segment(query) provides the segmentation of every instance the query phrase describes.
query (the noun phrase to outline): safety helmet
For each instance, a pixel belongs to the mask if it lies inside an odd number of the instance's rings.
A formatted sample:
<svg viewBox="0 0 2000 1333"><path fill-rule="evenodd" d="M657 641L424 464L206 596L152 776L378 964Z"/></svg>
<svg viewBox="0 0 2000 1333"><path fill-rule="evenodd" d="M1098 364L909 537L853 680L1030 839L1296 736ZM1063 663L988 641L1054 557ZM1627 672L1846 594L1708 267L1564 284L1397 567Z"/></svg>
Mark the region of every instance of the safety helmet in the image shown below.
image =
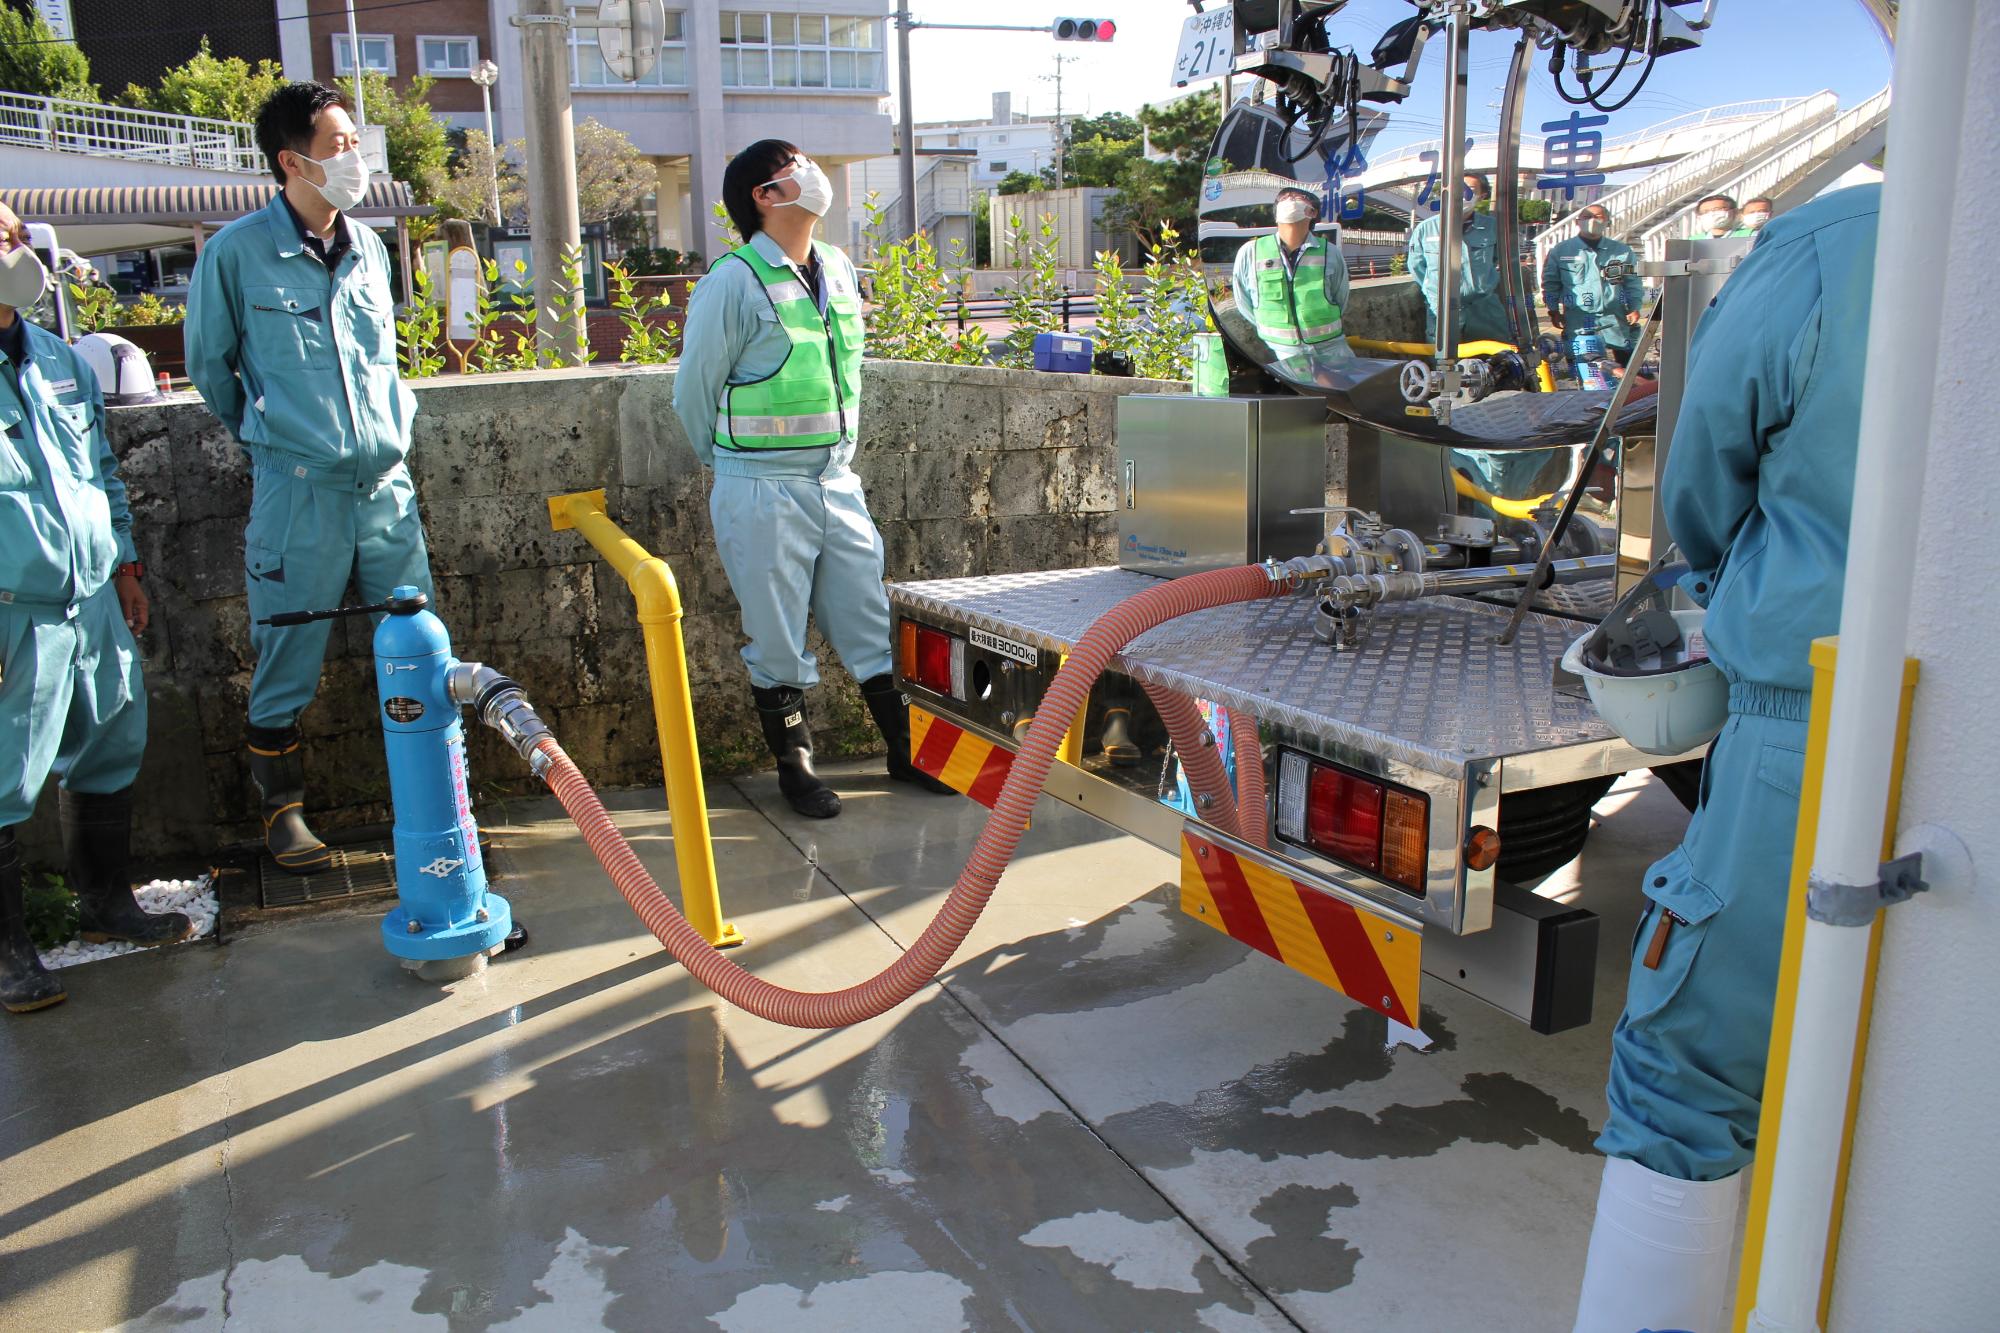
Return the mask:
<svg viewBox="0 0 2000 1333"><path fill-rule="evenodd" d="M137 346L121 336L104 333L92 333L75 340L74 349L95 374L102 390L105 403L110 406L142 405L158 401L159 397L148 358Z"/></svg>
<svg viewBox="0 0 2000 1333"><path fill-rule="evenodd" d="M1562 669L1582 679L1591 701L1605 722L1631 745L1647 754L1675 756L1712 741L1726 722L1728 682L1708 656L1703 634L1704 609L1674 607L1676 585L1689 566L1676 563L1658 565L1618 602L1600 625L1572 643L1562 659Z"/></svg>

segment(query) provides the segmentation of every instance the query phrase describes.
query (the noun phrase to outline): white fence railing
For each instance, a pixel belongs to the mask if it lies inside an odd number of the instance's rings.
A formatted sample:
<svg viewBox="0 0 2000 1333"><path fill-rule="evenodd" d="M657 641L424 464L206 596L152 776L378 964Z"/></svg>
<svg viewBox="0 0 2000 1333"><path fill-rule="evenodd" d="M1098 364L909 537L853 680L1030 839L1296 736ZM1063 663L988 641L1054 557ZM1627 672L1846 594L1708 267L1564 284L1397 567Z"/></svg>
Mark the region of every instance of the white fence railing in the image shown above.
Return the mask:
<svg viewBox="0 0 2000 1333"><path fill-rule="evenodd" d="M1890 90L1886 87L1807 136L1802 136L1711 191L1724 194L1741 201L1773 193L1819 161L1851 147L1880 125L1889 114ZM1664 260L1668 241L1692 236L1694 224L1692 204L1680 210L1644 234L1641 246L1645 259Z"/></svg>
<svg viewBox="0 0 2000 1333"><path fill-rule="evenodd" d="M1648 127L1605 139L1600 154L1607 160L1619 159L1646 145L1657 142L1661 144L1699 130L1741 122L1756 123L1784 111L1805 98L1769 98L1728 104L1688 113ZM1373 179L1394 180L1422 168L1417 174L1428 174L1435 166L1423 160L1425 154L1441 152L1441 138L1410 144L1389 157L1371 161L1363 182ZM1497 148L1497 135L1471 135L1475 155ZM1521 142L1524 154L1531 150L1540 153L1544 139L1525 134Z"/></svg>
<svg viewBox="0 0 2000 1333"><path fill-rule="evenodd" d="M1637 182L1600 197L1596 202L1608 210L1615 229L1628 233L1653 226L1657 215L1697 193L1713 193L1712 184L1748 158L1799 137L1809 126L1832 117L1838 109L1838 98L1828 90L1798 100L1786 108L1710 146L1651 173ZM1552 247L1577 234L1578 213L1550 225L1535 241L1535 271L1539 274Z"/></svg>
<svg viewBox="0 0 2000 1333"><path fill-rule="evenodd" d="M0 92L0 144L39 148L52 151L259 175L269 170L257 146L252 124L169 114L103 104Z"/></svg>

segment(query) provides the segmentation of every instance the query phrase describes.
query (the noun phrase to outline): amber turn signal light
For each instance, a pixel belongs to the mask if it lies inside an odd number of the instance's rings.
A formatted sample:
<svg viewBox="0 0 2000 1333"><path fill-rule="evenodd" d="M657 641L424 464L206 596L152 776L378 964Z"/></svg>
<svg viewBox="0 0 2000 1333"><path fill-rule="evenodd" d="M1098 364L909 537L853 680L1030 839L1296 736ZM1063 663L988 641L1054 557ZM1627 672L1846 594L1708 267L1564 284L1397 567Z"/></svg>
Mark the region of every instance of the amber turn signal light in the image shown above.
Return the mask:
<svg viewBox="0 0 2000 1333"><path fill-rule="evenodd" d="M1494 829L1483 826L1476 826L1469 833L1464 844L1464 862L1469 870L1482 871L1492 868L1498 861L1501 849L1501 837Z"/></svg>

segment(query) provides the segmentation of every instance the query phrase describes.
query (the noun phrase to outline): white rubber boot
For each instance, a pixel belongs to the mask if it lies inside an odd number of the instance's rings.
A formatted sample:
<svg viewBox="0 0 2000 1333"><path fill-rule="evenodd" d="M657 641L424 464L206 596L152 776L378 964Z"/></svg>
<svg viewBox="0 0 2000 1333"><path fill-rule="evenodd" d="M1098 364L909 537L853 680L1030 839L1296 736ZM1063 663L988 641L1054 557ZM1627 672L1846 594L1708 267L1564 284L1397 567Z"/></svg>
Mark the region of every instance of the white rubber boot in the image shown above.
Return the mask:
<svg viewBox="0 0 2000 1333"><path fill-rule="evenodd" d="M1721 1333L1728 1325L1725 1306L1742 1174L1712 1182L1688 1182L1660 1174L1628 1159L1610 1158L1605 1165L1574 1333L1668 1333Z"/></svg>

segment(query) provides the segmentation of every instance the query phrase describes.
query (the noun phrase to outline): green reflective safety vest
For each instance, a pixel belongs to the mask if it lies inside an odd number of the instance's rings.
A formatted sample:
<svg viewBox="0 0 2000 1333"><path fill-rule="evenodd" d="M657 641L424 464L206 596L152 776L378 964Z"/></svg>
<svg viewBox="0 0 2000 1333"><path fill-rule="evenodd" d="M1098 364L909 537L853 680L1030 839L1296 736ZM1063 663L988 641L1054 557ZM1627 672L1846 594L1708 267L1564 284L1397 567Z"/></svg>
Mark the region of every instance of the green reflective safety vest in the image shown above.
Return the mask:
<svg viewBox="0 0 2000 1333"><path fill-rule="evenodd" d="M759 277L779 323L792 343L783 364L771 374L754 382L725 384L720 396L713 440L717 447L741 451L826 448L854 435L857 431L864 330L858 294L854 289L849 268L829 246L815 242L829 296L824 313L795 269L773 265L747 244L724 256L746 262Z"/></svg>
<svg viewBox="0 0 2000 1333"><path fill-rule="evenodd" d="M1259 336L1273 348L1318 344L1343 335L1341 309L1325 297L1325 271L1331 250L1324 235L1312 234L1299 252L1295 271L1288 273L1276 234L1258 237L1253 254L1256 294L1255 315Z"/></svg>

